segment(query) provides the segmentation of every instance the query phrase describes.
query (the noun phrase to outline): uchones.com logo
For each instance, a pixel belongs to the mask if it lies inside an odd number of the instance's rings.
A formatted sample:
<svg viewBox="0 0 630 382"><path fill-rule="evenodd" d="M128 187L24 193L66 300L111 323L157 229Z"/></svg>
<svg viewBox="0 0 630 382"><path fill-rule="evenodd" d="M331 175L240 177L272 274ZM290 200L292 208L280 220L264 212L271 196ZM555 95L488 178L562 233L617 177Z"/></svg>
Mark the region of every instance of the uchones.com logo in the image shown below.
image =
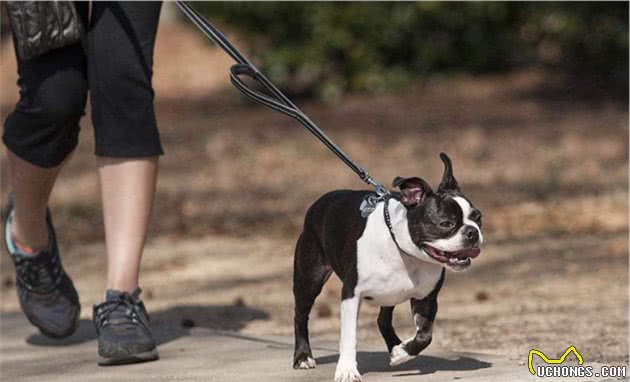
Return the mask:
<svg viewBox="0 0 630 382"><path fill-rule="evenodd" d="M627 366L612 366L604 365L597 368L591 365L585 365L585 360L581 353L577 350L575 346L569 346L560 357L556 359L547 357L542 351L535 349L530 349L528 357L528 367L531 374L541 378L597 377L608 377L615 378L619 377L626 378ZM534 366L534 356L539 356L543 363L538 365ZM577 365L571 360L577 360Z"/></svg>

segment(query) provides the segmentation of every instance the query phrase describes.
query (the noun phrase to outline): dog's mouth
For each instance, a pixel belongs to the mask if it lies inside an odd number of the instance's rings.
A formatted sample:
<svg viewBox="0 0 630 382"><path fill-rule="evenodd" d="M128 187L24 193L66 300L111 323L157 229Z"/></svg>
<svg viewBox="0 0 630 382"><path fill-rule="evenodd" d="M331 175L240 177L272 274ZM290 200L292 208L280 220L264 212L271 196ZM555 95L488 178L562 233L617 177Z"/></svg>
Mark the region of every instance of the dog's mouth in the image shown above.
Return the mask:
<svg viewBox="0 0 630 382"><path fill-rule="evenodd" d="M463 269L471 265L471 259L477 257L480 253L480 248L472 248L449 252L440 250L427 244L424 244L423 248L428 255L435 260L448 266L455 269Z"/></svg>

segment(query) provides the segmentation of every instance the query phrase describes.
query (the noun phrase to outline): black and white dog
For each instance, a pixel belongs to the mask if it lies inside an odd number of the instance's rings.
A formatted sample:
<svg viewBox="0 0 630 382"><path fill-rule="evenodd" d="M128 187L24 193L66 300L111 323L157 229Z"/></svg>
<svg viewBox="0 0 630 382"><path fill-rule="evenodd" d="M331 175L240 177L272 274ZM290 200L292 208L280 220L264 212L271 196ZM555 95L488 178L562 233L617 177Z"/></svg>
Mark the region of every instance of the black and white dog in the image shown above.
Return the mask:
<svg viewBox="0 0 630 382"><path fill-rule="evenodd" d="M365 219L360 214L359 207L368 191L337 190L326 194L313 204L306 214L303 231L297 243L294 262L295 328L294 368L307 369L315 367L308 336L308 318L315 300L333 270L342 281L340 355L335 374L335 382L352 382L361 381L356 362L356 334L359 309L362 300L381 306L377 324L390 352L390 365L397 365L412 359L431 343L433 322L437 311L437 295L444 281L444 268L459 272L470 266L471 259L479 255L483 237L481 231L481 213L461 192L453 173L450 159L443 152L440 157L444 163L444 173L437 191L433 192L427 182L420 178L396 178L393 183L401 192L377 204L375 210ZM406 300L410 301L417 332L415 336L404 341L399 340L392 325L393 306Z"/></svg>

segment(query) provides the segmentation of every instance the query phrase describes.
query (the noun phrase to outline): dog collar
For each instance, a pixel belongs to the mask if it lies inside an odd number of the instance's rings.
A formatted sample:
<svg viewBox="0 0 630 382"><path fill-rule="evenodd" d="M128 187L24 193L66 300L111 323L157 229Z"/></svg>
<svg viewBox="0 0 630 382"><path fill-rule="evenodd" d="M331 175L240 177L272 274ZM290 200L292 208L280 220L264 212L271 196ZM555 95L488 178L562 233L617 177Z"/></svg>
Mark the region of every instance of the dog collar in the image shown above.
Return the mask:
<svg viewBox="0 0 630 382"><path fill-rule="evenodd" d="M394 233L390 215L389 210L389 201L392 197L386 197L384 201L384 207L383 212L384 216L384 220L389 232L392 239L398 249L402 252L408 255L410 255L408 253L401 248L397 241Z"/></svg>

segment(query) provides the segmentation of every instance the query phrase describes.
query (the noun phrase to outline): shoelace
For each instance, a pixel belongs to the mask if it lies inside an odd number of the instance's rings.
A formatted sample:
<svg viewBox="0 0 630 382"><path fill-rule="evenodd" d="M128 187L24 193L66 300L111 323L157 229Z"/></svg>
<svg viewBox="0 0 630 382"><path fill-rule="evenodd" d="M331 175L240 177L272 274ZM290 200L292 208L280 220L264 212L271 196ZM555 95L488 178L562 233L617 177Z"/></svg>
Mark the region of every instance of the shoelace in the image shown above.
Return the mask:
<svg viewBox="0 0 630 382"><path fill-rule="evenodd" d="M18 279L26 289L42 293L46 293L55 289L61 282L63 278L63 274L58 257L46 253L31 257L25 256L18 256L14 257Z"/></svg>
<svg viewBox="0 0 630 382"><path fill-rule="evenodd" d="M145 329L149 330L148 315L144 309L142 303L133 298L133 296L126 294L121 294L116 299L102 303L94 308L95 312L94 316L96 324L98 330L109 325L126 324L142 325Z"/></svg>

